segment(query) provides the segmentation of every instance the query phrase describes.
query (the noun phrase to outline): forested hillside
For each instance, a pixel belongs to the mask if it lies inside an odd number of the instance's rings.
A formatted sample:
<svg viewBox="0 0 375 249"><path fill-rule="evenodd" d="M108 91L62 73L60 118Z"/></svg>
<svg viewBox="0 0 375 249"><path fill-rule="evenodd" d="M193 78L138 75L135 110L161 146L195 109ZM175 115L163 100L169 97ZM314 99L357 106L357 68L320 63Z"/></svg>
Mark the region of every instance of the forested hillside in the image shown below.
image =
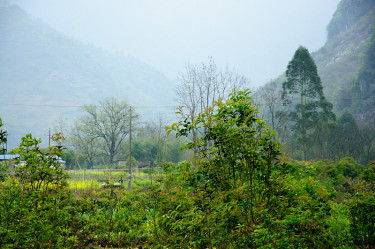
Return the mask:
<svg viewBox="0 0 375 249"><path fill-rule="evenodd" d="M302 104L302 100L311 97L311 93L296 92L295 85L289 85L297 79L289 73L293 66L294 56L286 68L286 73L266 85L255 93L258 104L262 114L278 132L280 138L285 145L284 150L292 158L302 159L303 150L307 153L307 159L325 158L326 159L337 160L345 156L350 156L367 165L375 153L375 133L373 128L375 124L375 66L374 62L375 36L375 2L368 0L359 1L349 0L342 0L338 5L337 9L327 27L328 38L324 46L317 51L310 54L314 62L305 72L309 76L313 72L312 68L317 67L317 76L311 82L321 82L324 95L320 96L320 101L326 101L327 106L332 104L336 118L328 122L320 117L314 117L313 112L319 105L318 99L312 100ZM284 97L291 93L289 101ZM308 146L306 150L301 148ZM303 109L304 105L308 109Z"/></svg>
<svg viewBox="0 0 375 249"><path fill-rule="evenodd" d="M326 97L331 100L337 100L333 102L336 112L344 111L346 109L353 113L360 124L364 124L375 118L374 113L374 83L375 81L374 74L369 72L374 70L373 57L375 18L375 1L369 0L354 1L352 0L343 0L339 4L337 9L331 21L327 27L328 38L326 44L320 49L312 55L317 65L319 72L325 91Z"/></svg>
<svg viewBox="0 0 375 249"><path fill-rule="evenodd" d="M80 43L57 32L41 21L30 18L24 11L17 6L2 1L0 5L0 74L1 97L0 112L3 118L7 120L7 125L10 136L9 141L10 145L15 145L15 140L19 140L22 135L31 131L42 138L48 131L48 127L59 119L72 119L76 114L76 108L57 108L41 107L36 108L32 105L47 105L70 106L86 104L110 96L126 100L133 105L140 106L154 106L171 105L173 88L164 86L171 86L175 84L161 73L156 71L134 58L120 54L110 53L94 47Z"/></svg>
<svg viewBox="0 0 375 249"><path fill-rule="evenodd" d="M334 110L338 113L348 110L355 116L360 125L366 124L375 118L374 113L374 78L373 73L368 73L374 70L373 59L373 53L375 25L375 1L369 0L353 1L355 0L343 0L339 4L335 13L327 27L327 40L324 46L317 51L311 53L318 69L319 75L322 81L326 98L332 102L334 106ZM274 80L280 85L285 79L283 75Z"/></svg>

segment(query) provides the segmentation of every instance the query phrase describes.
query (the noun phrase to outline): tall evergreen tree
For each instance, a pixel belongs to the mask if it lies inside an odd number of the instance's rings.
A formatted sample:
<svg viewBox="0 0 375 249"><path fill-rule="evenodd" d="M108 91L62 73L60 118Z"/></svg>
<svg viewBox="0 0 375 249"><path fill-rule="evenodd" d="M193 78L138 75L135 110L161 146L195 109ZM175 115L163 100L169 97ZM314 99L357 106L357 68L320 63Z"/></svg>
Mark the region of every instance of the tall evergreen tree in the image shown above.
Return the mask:
<svg viewBox="0 0 375 249"><path fill-rule="evenodd" d="M296 51L292 59L287 66L286 76L287 80L282 85L283 90L282 94L282 98L284 105L290 105L292 108L288 115L289 120L293 123L292 129L299 135L299 141L302 147L302 159L306 161L306 157L309 131L325 122L332 120L335 120L335 115L332 111L333 105L325 99L320 78L317 71L317 68L310 54L306 48L300 46Z"/></svg>
<svg viewBox="0 0 375 249"><path fill-rule="evenodd" d="M6 152L6 149L4 148L4 144L6 144L7 140L7 132L0 129L0 153L3 154L7 153ZM0 117L0 128L3 126L2 120Z"/></svg>

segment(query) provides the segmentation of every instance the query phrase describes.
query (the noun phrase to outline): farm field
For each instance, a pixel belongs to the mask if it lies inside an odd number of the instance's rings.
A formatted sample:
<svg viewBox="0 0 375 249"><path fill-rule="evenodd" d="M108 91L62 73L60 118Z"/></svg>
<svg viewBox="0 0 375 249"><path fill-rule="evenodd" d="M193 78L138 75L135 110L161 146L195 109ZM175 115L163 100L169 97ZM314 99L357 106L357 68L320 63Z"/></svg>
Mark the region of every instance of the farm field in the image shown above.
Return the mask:
<svg viewBox="0 0 375 249"><path fill-rule="evenodd" d="M129 178L127 169L112 169L95 169L71 170L67 170L69 177L67 181L69 185L69 189L76 192L98 190L106 187L111 183L120 188L128 188L128 182ZM145 187L150 185L158 177L162 174L161 168L153 168L152 170L148 169L135 170L132 174L132 188Z"/></svg>

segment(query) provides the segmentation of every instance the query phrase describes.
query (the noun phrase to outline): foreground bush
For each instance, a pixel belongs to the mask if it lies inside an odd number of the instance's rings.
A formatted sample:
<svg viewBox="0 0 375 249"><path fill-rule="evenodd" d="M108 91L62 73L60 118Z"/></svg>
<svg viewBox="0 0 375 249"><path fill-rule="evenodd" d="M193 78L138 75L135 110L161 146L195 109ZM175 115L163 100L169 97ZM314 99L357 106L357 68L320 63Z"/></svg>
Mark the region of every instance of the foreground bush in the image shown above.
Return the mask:
<svg viewBox="0 0 375 249"><path fill-rule="evenodd" d="M1 248L27 248L34 247L38 248L59 247L73 247L77 245L79 232L83 221L78 217L74 198L67 190L66 174L58 161L58 157L61 156L61 146L50 147L48 152L42 151L39 147L40 141L29 134L24 137L18 149L13 151L20 155L19 161L23 161L24 165L18 167L15 172L18 178L8 177L0 183L0 222L1 226L0 233L0 244Z"/></svg>
<svg viewBox="0 0 375 249"><path fill-rule="evenodd" d="M158 231L157 242L168 247L175 247L182 244L186 247L208 248L212 247L229 248L320 247L326 244L324 237L325 220L330 209L328 203L330 195L319 182L312 179L298 181L286 174L286 166L280 157L280 145L274 138L274 134L262 119L257 118L257 111L254 107L247 91L231 93L229 100L214 102L213 107L200 114L190 123L187 118L180 123L167 128L176 131L178 136L188 136L194 129L207 131L185 147L196 151L192 166L188 164L189 169L179 177L166 178L160 186L154 186L152 195L156 200Z"/></svg>
<svg viewBox="0 0 375 249"><path fill-rule="evenodd" d="M181 162L177 166L164 163L164 173L151 184L130 192L115 187L113 180L109 180L107 189L77 191L74 197L67 187L67 176L57 159L61 154L61 142L44 153L39 147L40 141L29 135L23 138L19 148L15 151L26 164L16 169L17 177L2 177L0 183L0 248L95 248L99 247L194 248L372 248L375 242L375 206L373 174L371 165L365 170L351 158L345 158L339 162L286 162L280 153L280 145L265 122L259 118L247 91L235 91L228 100L214 102L213 107L194 118L191 124L188 118L167 128L168 132L174 131L179 136L187 136L194 131L203 131L201 136L184 146L196 152L190 162Z"/></svg>

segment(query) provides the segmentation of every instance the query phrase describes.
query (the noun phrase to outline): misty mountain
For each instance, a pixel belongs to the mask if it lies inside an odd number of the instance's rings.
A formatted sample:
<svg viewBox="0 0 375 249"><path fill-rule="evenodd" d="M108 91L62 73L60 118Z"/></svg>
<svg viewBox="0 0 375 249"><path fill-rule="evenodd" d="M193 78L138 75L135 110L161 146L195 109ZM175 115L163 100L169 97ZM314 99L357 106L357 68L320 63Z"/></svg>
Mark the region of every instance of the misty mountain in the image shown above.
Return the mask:
<svg viewBox="0 0 375 249"><path fill-rule="evenodd" d="M49 127L58 120L71 120L79 114L79 108L70 107L49 107L44 105L77 106L94 102L110 96L127 100L132 106L164 106L173 104L173 82L161 73L132 57L121 54L111 53L76 41L56 31L41 21L33 19L18 6L9 4L3 0L0 3L0 114L5 124L5 128L9 133L9 141L12 147L19 142L19 138L27 132L32 132L34 136L45 138Z"/></svg>
<svg viewBox="0 0 375 249"><path fill-rule="evenodd" d="M375 59L374 49L375 31L375 1L371 0L342 0L339 4L330 22L327 26L327 40L324 46L311 54L317 66L319 74L321 78L326 98L331 101L337 114L347 109L354 114L359 123L363 124L375 119L375 98L370 98L375 95L375 73L369 74L370 71L375 72L375 68L374 63L370 63ZM280 87L285 78L285 74L280 76L275 80ZM360 78L364 74L369 76Z"/></svg>
<svg viewBox="0 0 375 249"><path fill-rule="evenodd" d="M375 104L374 99L367 98L375 95L375 76L369 77L360 82L361 72L365 67L368 70L375 70L374 64L369 62L375 59L374 55L370 55L372 37L374 37L375 25L375 1L371 0L342 0L327 27L328 37L326 44L316 52L312 54L317 65L320 74L327 98L337 100L333 102L337 113L346 109L352 112L361 124L375 118Z"/></svg>

